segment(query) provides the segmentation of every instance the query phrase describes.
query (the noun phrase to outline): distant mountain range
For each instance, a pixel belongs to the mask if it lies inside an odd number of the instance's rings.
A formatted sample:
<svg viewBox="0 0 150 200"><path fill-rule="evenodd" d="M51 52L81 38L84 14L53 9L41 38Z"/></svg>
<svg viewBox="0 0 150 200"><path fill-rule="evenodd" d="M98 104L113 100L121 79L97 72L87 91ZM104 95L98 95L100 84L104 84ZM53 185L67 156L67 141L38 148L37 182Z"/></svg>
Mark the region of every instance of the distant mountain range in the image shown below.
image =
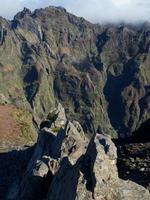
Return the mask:
<svg viewBox="0 0 150 200"><path fill-rule="evenodd" d="M68 119L75 119L79 121L83 127L85 132L88 133L99 130L114 137L124 137L131 136L133 132L139 128L141 124L147 121L150 117L150 52L149 48L150 44L150 24L147 22L139 26L127 25L102 25L93 24L81 18L79 18L69 13L64 8L48 7L44 9L39 9L32 12L27 8L15 15L13 20L9 21L1 17L0 20L0 103L5 106L12 104L32 114L34 123L38 126L43 118L48 114L50 109L55 107L57 102L61 102L66 111Z"/></svg>

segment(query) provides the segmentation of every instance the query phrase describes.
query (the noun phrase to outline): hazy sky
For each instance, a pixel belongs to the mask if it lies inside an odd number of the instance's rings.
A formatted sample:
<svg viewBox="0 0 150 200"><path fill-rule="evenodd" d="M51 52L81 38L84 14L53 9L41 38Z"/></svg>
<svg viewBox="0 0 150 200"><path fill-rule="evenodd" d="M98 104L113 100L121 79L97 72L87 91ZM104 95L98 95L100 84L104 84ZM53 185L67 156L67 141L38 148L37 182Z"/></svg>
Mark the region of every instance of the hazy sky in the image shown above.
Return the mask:
<svg viewBox="0 0 150 200"><path fill-rule="evenodd" d="M124 21L129 22L150 21L150 0L0 0L0 16L2 16L6 18L12 19L15 14L19 11L26 7L30 8L32 10L37 8L44 7L51 5L62 6L64 7L70 12L83 17L95 23L108 22L117 22Z"/></svg>

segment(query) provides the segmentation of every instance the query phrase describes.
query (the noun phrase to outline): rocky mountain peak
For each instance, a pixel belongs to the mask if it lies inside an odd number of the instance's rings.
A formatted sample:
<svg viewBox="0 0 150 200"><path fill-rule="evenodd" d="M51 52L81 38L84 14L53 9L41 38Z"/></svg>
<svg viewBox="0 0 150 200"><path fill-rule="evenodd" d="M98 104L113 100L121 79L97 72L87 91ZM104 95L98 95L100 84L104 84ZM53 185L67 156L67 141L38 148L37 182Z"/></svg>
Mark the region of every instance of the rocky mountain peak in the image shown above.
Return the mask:
<svg viewBox="0 0 150 200"><path fill-rule="evenodd" d="M24 9L16 14L14 17L14 19L18 19L18 20L23 18L27 16L31 16L32 13L31 10L25 7L24 8Z"/></svg>

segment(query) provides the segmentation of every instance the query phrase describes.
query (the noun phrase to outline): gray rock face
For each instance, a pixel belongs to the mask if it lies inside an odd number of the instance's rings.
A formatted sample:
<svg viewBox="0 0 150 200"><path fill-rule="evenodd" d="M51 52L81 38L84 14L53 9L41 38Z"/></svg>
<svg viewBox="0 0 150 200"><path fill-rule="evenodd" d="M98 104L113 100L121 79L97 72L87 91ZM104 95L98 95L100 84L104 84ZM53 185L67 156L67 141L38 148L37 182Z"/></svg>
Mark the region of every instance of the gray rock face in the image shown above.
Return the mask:
<svg viewBox="0 0 150 200"><path fill-rule="evenodd" d="M48 116L47 115L47 119L48 117L49 119L52 112L56 117L54 120L53 125L53 127L58 127L59 128L61 126L65 125L67 120L65 115L65 111L61 104L59 102L57 109L54 110L50 112Z"/></svg>
<svg viewBox="0 0 150 200"><path fill-rule="evenodd" d="M115 199L119 200L146 199L148 200L150 197L149 192L142 187L130 181L124 181L118 178L118 174L116 166L116 157L117 159L116 149L115 145L112 143L109 137L97 134L91 141L88 146L88 148L85 155L77 160L76 164L72 166L67 159L63 161L61 167L55 176L50 187L48 196L48 200L61 200L65 199L74 200L72 199L79 200L90 200L94 199L98 200L102 200L106 199L111 200Z"/></svg>
<svg viewBox="0 0 150 200"><path fill-rule="evenodd" d="M18 193L14 191L15 197L10 195L8 199L19 200L30 200L34 199L43 200L101 200L107 199L108 200L148 200L150 196L149 192L141 186L138 185L130 181L124 181L118 178L118 174L116 164L117 155L116 148L110 137L100 134L95 134L90 141L85 135L82 128L78 122L74 121L66 121L64 125L62 125L62 120L66 119L64 112L57 116L56 120L52 123L50 127L47 126L42 128L39 133L39 138L34 153L26 171L25 175L22 179L20 184L17 189ZM52 116L50 113L48 119L50 122ZM62 111L61 105L59 105L60 110ZM53 125L57 122L57 126Z"/></svg>
<svg viewBox="0 0 150 200"><path fill-rule="evenodd" d="M40 128L41 129L45 127L49 128L58 129L65 125L67 120L65 115L65 111L61 104L59 103L57 107L57 109L52 109L47 116L46 120L41 123Z"/></svg>

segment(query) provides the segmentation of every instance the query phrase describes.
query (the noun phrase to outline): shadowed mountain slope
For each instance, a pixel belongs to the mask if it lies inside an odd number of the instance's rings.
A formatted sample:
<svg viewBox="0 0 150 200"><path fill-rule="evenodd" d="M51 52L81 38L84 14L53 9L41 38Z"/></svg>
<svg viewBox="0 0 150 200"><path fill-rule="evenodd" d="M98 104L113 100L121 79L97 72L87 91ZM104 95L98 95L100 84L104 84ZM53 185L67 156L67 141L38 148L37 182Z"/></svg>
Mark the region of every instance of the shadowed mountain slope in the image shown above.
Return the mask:
<svg viewBox="0 0 150 200"><path fill-rule="evenodd" d="M99 126L102 131L115 137L124 137L129 136L144 122L150 118L150 106L149 102L150 86L150 54L149 50L150 38L150 28L149 23L137 26L125 25L115 26L111 25L107 26L94 25L81 18L79 18L69 13L63 8L48 7L44 9L39 9L32 12L26 8L15 16L14 20L10 21L0 18L0 102L15 105L28 110L33 113L35 121L39 124L42 118L46 116L49 108L54 107L57 101L61 102L65 109L68 117L80 121L83 127L85 132L93 132L93 124L96 131Z"/></svg>

